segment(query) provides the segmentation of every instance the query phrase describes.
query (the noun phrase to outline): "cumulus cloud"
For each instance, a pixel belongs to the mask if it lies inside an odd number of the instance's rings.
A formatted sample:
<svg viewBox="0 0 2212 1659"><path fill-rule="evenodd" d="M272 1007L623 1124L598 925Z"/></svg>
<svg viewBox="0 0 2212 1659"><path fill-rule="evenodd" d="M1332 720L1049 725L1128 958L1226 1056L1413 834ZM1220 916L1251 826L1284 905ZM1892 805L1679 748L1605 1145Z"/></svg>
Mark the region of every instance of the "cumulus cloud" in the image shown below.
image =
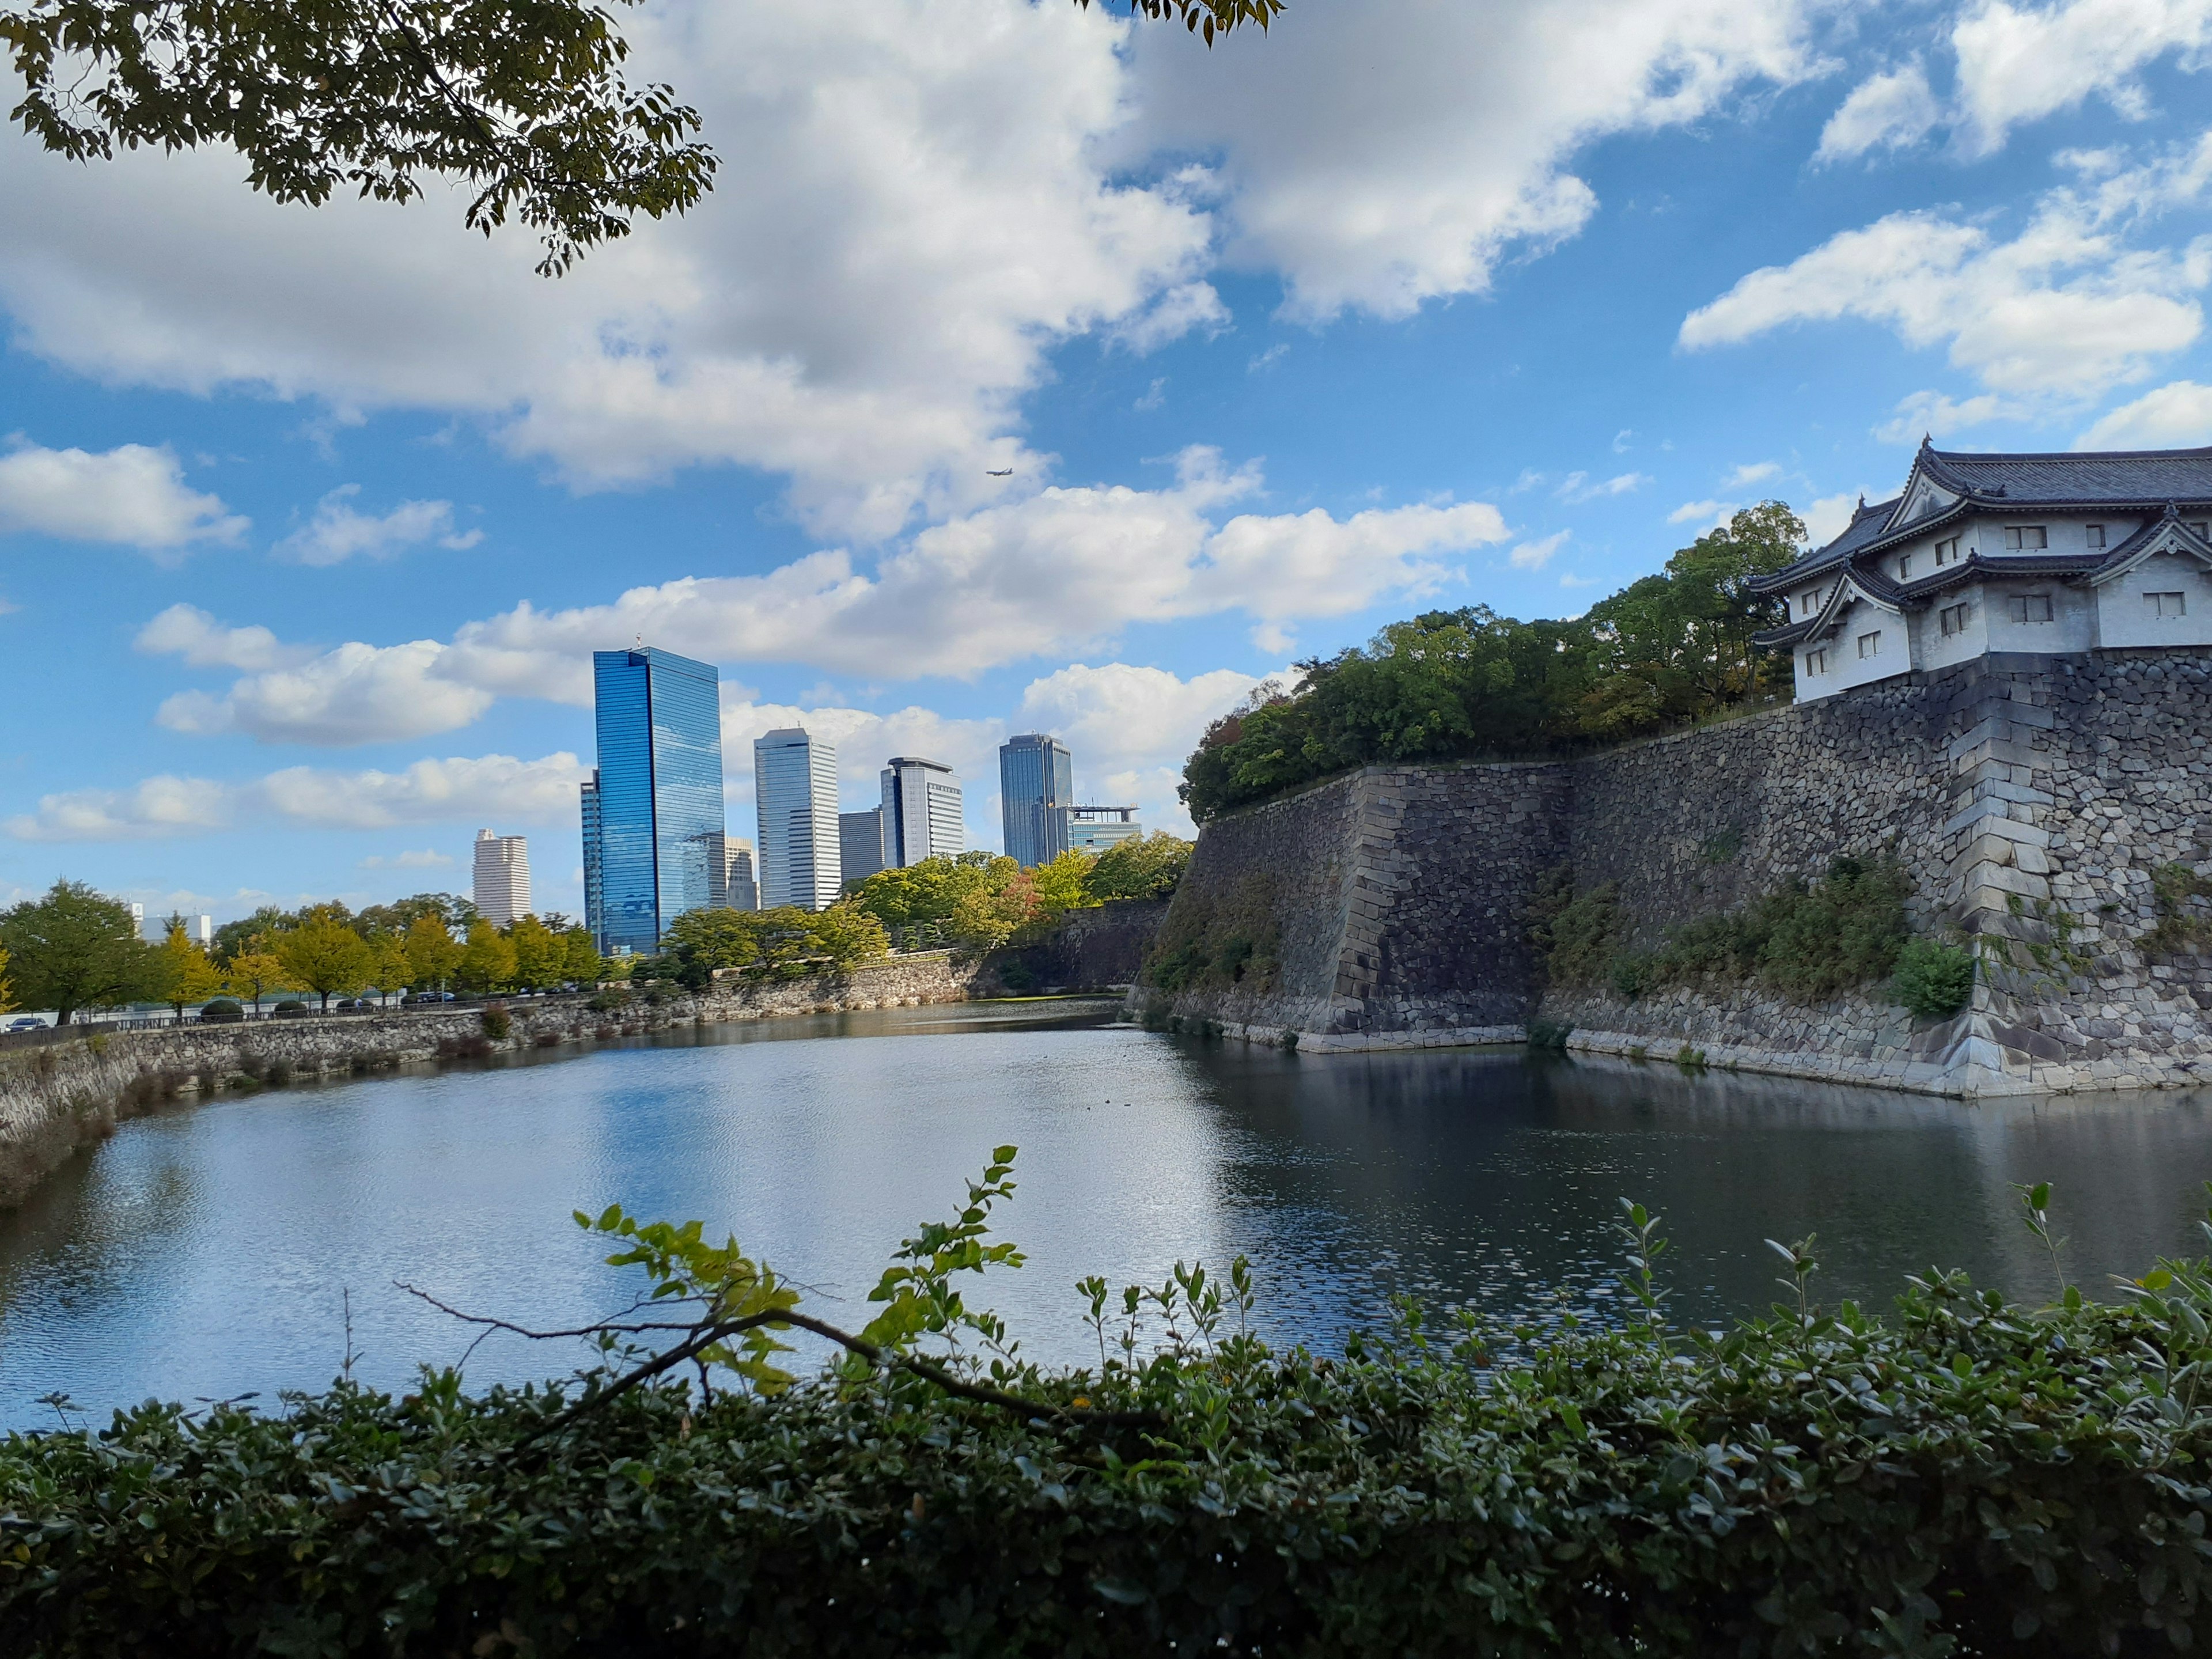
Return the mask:
<svg viewBox="0 0 2212 1659"><path fill-rule="evenodd" d="M373 855L361 860L359 867L372 870L422 870L450 867L456 862L453 856L431 849L404 851L393 855Z"/></svg>
<svg viewBox="0 0 2212 1659"><path fill-rule="evenodd" d="M1807 527L1809 542L1814 548L1824 546L1847 528L1856 510L1859 496L1846 493L1816 499L1801 515Z"/></svg>
<svg viewBox="0 0 2212 1659"><path fill-rule="evenodd" d="M1592 483L1587 472L1577 471L1568 474L1553 493L1558 498L1571 505L1579 505L1593 500L1613 497L1629 493L1655 481L1649 476L1636 471Z"/></svg>
<svg viewBox="0 0 2212 1659"><path fill-rule="evenodd" d="M2181 251L2130 247L2124 233L2168 208L2203 198L2212 180L2212 134L2203 142L2152 163L2046 192L2018 236L2001 241L1984 228L1927 210L1905 210L1836 236L1785 266L1769 266L1744 276L1726 294L1685 318L1678 338L1690 350L1738 343L1790 324L1856 318L1887 326L1916 349L1946 343L1950 363L1980 380L1990 401L1948 408L1953 417L1985 418L2035 398L2084 399L2147 374L2154 360L2185 349L2199 337L2203 317L2196 295L2212 277L2212 239L2200 239Z"/></svg>
<svg viewBox="0 0 2212 1659"><path fill-rule="evenodd" d="M208 612L181 602L161 612L141 629L135 641L136 648L145 654L178 654L191 666L216 666L255 672L288 666L310 659L313 650L283 645L270 629L257 625L227 629Z"/></svg>
<svg viewBox="0 0 2212 1659"><path fill-rule="evenodd" d="M1698 524L1716 527L1725 524L1740 506L1735 502L1708 499L1683 503L1668 514L1667 522L1671 525Z"/></svg>
<svg viewBox="0 0 2212 1659"><path fill-rule="evenodd" d="M562 751L531 762L501 755L419 760L399 772L290 768L246 782L229 782L163 775L121 789L89 788L43 796L33 811L0 820L0 831L20 841L65 842L150 839L212 832L245 823L281 822L321 830L374 829L425 823L468 823L481 819L528 824L576 823L579 784L590 774L573 753Z"/></svg>
<svg viewBox="0 0 2212 1659"><path fill-rule="evenodd" d="M1792 83L1812 71L1801 6L1745 0L1567 0L1402 9L1384 20L1351 0L1322 0L1300 7L1296 25L1194 54L1170 30L1139 30L1132 50L1144 118L1127 143L1215 156L1231 263L1284 275L1288 315L1310 321L1348 307L1396 317L1437 296L1486 291L1498 261L1516 251L1541 249L1577 232L1596 209L1595 192L1570 169L1575 152L1597 137L1695 122L1754 83Z"/></svg>
<svg viewBox="0 0 2212 1659"><path fill-rule="evenodd" d="M2080 450L2180 447L2212 444L2212 387L2185 379L2170 383L2106 414L2079 436L2074 447Z"/></svg>
<svg viewBox="0 0 2212 1659"><path fill-rule="evenodd" d="M1515 568L1534 570L1541 568L1570 538L1571 532L1562 530L1549 536L1522 543L1515 546L1508 555L1509 563Z"/></svg>
<svg viewBox="0 0 2212 1659"><path fill-rule="evenodd" d="M171 731L198 735L240 732L263 741L345 746L408 739L457 729L478 718L495 701L493 691L443 677L438 672L447 647L427 639L386 647L352 641L297 664L240 678L220 697L198 690L177 693L163 702L155 718Z"/></svg>
<svg viewBox="0 0 2212 1659"><path fill-rule="evenodd" d="M234 543L249 526L247 519L229 514L218 496L190 489L176 455L167 448L128 443L99 453L78 448L53 449L25 443L0 456L0 532L27 532L73 540L122 544L153 554L161 562L174 562L192 543L204 541Z"/></svg>
<svg viewBox="0 0 2212 1659"><path fill-rule="evenodd" d="M1722 488L1725 489L1739 489L1765 482L1780 475L1782 469L1779 464L1772 461L1763 461L1757 463L1739 465L1723 480Z"/></svg>
<svg viewBox="0 0 2212 1659"><path fill-rule="evenodd" d="M1954 88L1948 100L1938 99L1919 60L1878 73L1856 87L1824 128L1818 158L1829 161L1914 144L1947 128L1963 155L1982 156L2001 149L2014 128L2077 106L2091 97L2101 97L2124 118L2140 118L2148 112L2148 99L2139 72L2172 53L2185 69L2202 69L2212 40L2212 4L2204 0L2067 0L2037 7L1984 0L1962 8L1948 41L1954 68Z"/></svg>
<svg viewBox="0 0 2212 1659"><path fill-rule="evenodd" d="M1918 143L1944 118L1922 64L1917 62L1875 75L1854 89L1824 126L1816 159L1827 161L1856 156L1877 147L1896 149Z"/></svg>
<svg viewBox="0 0 2212 1659"><path fill-rule="evenodd" d="M276 551L309 566L331 566L356 556L383 559L434 539L443 548L459 551L474 546L483 538L481 530L456 531L451 502L444 501L404 501L385 515L361 513L351 504L361 486L347 483L323 496L310 522L276 544Z"/></svg>

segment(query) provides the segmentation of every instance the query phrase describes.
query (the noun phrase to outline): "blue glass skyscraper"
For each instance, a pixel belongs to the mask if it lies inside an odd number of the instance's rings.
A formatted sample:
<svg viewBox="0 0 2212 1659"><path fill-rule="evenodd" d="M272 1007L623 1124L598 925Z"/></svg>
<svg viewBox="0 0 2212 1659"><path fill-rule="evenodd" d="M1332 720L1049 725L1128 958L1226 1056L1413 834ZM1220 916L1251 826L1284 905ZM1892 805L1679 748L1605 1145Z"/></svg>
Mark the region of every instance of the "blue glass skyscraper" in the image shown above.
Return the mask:
<svg viewBox="0 0 2212 1659"><path fill-rule="evenodd" d="M676 916L714 902L725 827L718 681L715 668L654 647L595 652L593 655L599 768L584 799L585 867L596 874L596 913L587 918L603 951L653 951Z"/></svg>
<svg viewBox="0 0 2212 1659"><path fill-rule="evenodd" d="M1073 801L1071 751L1054 737L1043 734L1025 734L1012 737L1000 750L1004 850L1025 868L1046 864L1068 849L1066 812Z"/></svg>

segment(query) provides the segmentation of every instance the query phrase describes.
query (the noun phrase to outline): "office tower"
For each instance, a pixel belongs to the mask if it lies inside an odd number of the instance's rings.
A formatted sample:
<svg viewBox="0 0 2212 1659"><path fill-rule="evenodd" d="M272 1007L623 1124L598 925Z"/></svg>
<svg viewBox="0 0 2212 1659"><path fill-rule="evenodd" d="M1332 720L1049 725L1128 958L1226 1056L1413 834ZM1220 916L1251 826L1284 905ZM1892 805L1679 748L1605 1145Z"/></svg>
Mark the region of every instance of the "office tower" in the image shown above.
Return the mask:
<svg viewBox="0 0 2212 1659"><path fill-rule="evenodd" d="M724 832L723 775L716 670L653 647L593 653L599 766L584 802L587 911L592 902L594 840L597 847L597 938L606 953L653 952L676 916L710 905L718 881L718 839Z"/></svg>
<svg viewBox="0 0 2212 1659"><path fill-rule="evenodd" d="M850 883L876 873L884 866L882 808L876 807L860 811L840 812L839 820L842 872L843 882Z"/></svg>
<svg viewBox="0 0 2212 1659"><path fill-rule="evenodd" d="M1065 810L1073 798L1071 751L1053 737L1042 733L1012 736L1000 750L1004 845L1006 853L1026 868L1046 863L1067 848Z"/></svg>
<svg viewBox="0 0 2212 1659"><path fill-rule="evenodd" d="M1122 842L1143 836L1143 828L1136 815L1139 809L1135 806L1073 805L1064 810L1067 848L1096 855Z"/></svg>
<svg viewBox="0 0 2212 1659"><path fill-rule="evenodd" d="M917 757L892 757L882 772L881 846L884 867L906 867L933 856L955 857L964 849L962 793L958 778L943 763Z"/></svg>
<svg viewBox="0 0 2212 1659"><path fill-rule="evenodd" d="M731 836L726 841L726 862L725 902L729 908L750 911L760 909L760 897L756 871L754 844L747 838Z"/></svg>
<svg viewBox="0 0 2212 1659"><path fill-rule="evenodd" d="M604 954L611 952L605 932L601 895L600 827L598 771L595 767L591 779L581 785L580 799L585 925L592 936L595 946Z"/></svg>
<svg viewBox="0 0 2212 1659"><path fill-rule="evenodd" d="M759 900L763 909L792 906L811 910L824 909L836 900L842 881L835 746L797 727L771 731L755 741L755 781L758 829Z"/></svg>
<svg viewBox="0 0 2212 1659"><path fill-rule="evenodd" d="M726 831L719 830L708 836L709 861L709 908L726 908L728 902L727 875L727 838Z"/></svg>
<svg viewBox="0 0 2212 1659"><path fill-rule="evenodd" d="M144 904L139 902L131 902L129 906L133 925L134 935L143 939L147 937Z"/></svg>
<svg viewBox="0 0 2212 1659"><path fill-rule="evenodd" d="M197 916L194 927L194 936L197 943L204 949L211 947L214 937L214 928L211 915L203 914Z"/></svg>
<svg viewBox="0 0 2212 1659"><path fill-rule="evenodd" d="M526 837L517 836L496 836L489 828L480 830L474 845L472 899L479 914L495 925L504 926L532 911Z"/></svg>

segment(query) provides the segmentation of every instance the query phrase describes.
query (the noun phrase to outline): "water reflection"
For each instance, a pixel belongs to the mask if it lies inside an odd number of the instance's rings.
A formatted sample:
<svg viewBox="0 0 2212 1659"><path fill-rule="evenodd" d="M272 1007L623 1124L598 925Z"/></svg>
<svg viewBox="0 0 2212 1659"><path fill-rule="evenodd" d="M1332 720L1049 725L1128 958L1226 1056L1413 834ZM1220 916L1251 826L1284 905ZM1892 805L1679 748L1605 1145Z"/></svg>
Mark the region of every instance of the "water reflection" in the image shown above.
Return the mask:
<svg viewBox="0 0 2212 1659"><path fill-rule="evenodd" d="M213 1397L326 1382L345 1352L341 1291L349 1291L361 1374L382 1385L404 1384L417 1360L452 1360L469 1334L393 1288L403 1279L465 1306L551 1324L617 1304L623 1287L568 1216L617 1200L646 1215L706 1218L808 1283L854 1323L886 1253L917 1219L945 1212L994 1143L1019 1143L1021 1189L1005 1220L1031 1260L988 1296L1037 1353L1079 1358L1085 1343L1071 1287L1085 1273L1158 1282L1176 1259L1253 1257L1272 1334L1333 1343L1399 1289L1507 1311L1553 1294L1601 1295L1618 1261L1616 1199L1629 1194L1666 1212L1682 1314L1709 1320L1767 1304L1777 1265L1761 1239L1821 1235L1820 1294L1886 1303L1904 1272L1939 1261L2026 1293L2046 1290L2048 1268L2020 1225L2009 1182L2054 1179L2072 1273L2088 1283L2198 1244L2199 1182L2212 1175L2212 1119L2201 1096L2107 1097L1976 1107L1848 1089L1482 1050L1324 1057L1178 1042L1104 1024L1103 1010L1045 1004L908 1010L718 1029L563 1061L283 1091L134 1122L0 1225L0 1423L52 1421L35 1397L58 1389L95 1410L146 1396ZM502 1340L480 1348L470 1369L478 1381L557 1372L575 1357Z"/></svg>

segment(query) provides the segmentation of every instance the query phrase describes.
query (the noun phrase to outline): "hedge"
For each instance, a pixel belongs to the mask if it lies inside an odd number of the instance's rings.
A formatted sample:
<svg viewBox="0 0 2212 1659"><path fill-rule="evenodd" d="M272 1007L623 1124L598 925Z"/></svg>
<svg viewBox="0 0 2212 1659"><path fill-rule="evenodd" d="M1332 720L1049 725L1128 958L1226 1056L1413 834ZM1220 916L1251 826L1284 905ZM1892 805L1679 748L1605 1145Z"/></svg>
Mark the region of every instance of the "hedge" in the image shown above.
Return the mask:
<svg viewBox="0 0 2212 1659"><path fill-rule="evenodd" d="M1392 1332L1326 1358L1254 1338L1243 1269L1224 1287L1194 1270L1115 1302L1088 1282L1100 1364L1060 1370L1025 1363L1002 1331L952 1371L888 1345L784 1386L747 1330L722 1356L752 1376L740 1389L616 1366L563 1385L471 1393L447 1370L398 1399L345 1382L265 1415L242 1406L142 1406L100 1432L17 1435L0 1444L0 1650L13 1655L2130 1655L2176 1650L2206 1635L2209 1263L2162 1266L2105 1305L2069 1290L2056 1305L2030 1308L1941 1272L1911 1279L1889 1318L1812 1305L1809 1243L1784 1250L1800 1297L1726 1334L1678 1329L1666 1317L1655 1224L1632 1210L1622 1316L1607 1324L1433 1322L1410 1304ZM996 1328L959 1308L939 1266L1003 1262L952 1228L879 1319ZM747 1261L749 1307L792 1293Z"/></svg>

